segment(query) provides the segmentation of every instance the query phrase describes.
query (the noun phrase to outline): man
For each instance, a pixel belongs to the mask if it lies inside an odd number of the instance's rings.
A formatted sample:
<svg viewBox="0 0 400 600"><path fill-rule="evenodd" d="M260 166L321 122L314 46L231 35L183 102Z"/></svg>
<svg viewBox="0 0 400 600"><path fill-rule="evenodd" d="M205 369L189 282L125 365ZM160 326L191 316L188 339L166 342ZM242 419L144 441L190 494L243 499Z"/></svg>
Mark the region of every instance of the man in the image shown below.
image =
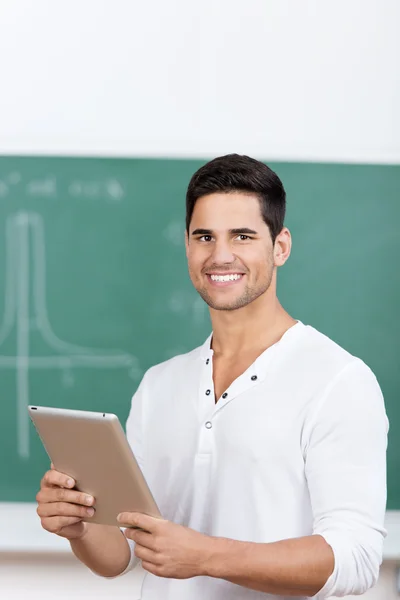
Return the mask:
<svg viewBox="0 0 400 600"><path fill-rule="evenodd" d="M128 571L139 558L147 572L142 589L142 600L221 600L301 597L306 598L362 594L377 581L382 555L386 493L386 453L388 425L381 390L370 368L315 329L289 316L276 297L277 269L289 259L292 235L284 225L285 194L281 181L266 165L246 156L230 155L209 162L193 175L187 191L186 250L191 281L209 307L213 332L201 347L149 369L133 398L126 433L164 519L131 513L121 514L121 523L135 525L146 531L130 529L123 533L117 528L85 524L80 520L86 511L84 494L68 489L66 476L52 469L43 477L37 508L44 528L69 539L75 555L95 572L109 578Z"/></svg>

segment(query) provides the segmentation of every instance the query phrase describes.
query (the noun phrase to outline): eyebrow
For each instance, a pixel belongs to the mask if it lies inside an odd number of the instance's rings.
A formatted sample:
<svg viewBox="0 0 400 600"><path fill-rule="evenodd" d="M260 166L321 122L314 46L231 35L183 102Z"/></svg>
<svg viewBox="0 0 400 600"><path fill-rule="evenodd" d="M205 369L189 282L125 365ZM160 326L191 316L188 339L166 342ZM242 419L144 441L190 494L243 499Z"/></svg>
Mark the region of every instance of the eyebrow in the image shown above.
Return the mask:
<svg viewBox="0 0 400 600"><path fill-rule="evenodd" d="M230 229L228 234L235 235L246 234L253 235L257 235L256 231L249 228L244 227L242 228ZM191 234L192 236L197 235L212 235L212 230L208 229L199 228L194 230Z"/></svg>

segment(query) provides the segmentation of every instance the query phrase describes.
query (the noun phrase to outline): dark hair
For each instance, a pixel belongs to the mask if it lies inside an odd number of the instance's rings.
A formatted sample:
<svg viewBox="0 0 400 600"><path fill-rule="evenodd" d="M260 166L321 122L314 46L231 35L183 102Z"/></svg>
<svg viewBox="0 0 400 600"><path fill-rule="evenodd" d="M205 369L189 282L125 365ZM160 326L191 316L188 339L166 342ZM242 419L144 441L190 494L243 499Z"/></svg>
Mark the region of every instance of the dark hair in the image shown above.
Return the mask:
<svg viewBox="0 0 400 600"><path fill-rule="evenodd" d="M201 197L210 194L219 192L226 193L235 191L240 192L252 193L259 198L262 217L269 228L273 244L283 227L286 208L286 194L282 183L276 173L263 163L245 155L229 154L214 159L202 166L191 178L186 195L186 229L189 234L189 227L196 201Z"/></svg>

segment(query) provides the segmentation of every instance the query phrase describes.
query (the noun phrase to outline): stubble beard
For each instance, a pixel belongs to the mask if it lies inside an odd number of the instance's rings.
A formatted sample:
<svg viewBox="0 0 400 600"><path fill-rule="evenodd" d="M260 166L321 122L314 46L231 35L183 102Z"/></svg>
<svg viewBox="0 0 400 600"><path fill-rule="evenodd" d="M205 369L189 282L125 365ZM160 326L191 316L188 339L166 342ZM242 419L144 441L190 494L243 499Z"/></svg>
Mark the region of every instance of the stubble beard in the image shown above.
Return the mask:
<svg viewBox="0 0 400 600"><path fill-rule="evenodd" d="M247 284L244 291L240 296L229 301L221 301L217 302L212 299L204 287L200 288L195 286L197 291L201 297L209 307L215 310L228 311L236 310L244 307L254 301L267 291L270 287L273 275L273 270L272 267L269 271L265 280L252 288Z"/></svg>

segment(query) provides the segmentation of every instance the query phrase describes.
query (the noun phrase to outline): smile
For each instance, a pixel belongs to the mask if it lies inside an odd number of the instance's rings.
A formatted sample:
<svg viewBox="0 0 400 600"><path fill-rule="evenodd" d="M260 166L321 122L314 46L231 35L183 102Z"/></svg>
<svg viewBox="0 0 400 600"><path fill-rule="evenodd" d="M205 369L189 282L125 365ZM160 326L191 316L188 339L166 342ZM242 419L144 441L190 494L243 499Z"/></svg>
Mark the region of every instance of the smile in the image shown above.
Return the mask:
<svg viewBox="0 0 400 600"><path fill-rule="evenodd" d="M217 286L225 285L229 285L235 283L239 281L243 278L243 274L235 273L222 275L212 274L207 274L208 280L214 285L219 285Z"/></svg>

